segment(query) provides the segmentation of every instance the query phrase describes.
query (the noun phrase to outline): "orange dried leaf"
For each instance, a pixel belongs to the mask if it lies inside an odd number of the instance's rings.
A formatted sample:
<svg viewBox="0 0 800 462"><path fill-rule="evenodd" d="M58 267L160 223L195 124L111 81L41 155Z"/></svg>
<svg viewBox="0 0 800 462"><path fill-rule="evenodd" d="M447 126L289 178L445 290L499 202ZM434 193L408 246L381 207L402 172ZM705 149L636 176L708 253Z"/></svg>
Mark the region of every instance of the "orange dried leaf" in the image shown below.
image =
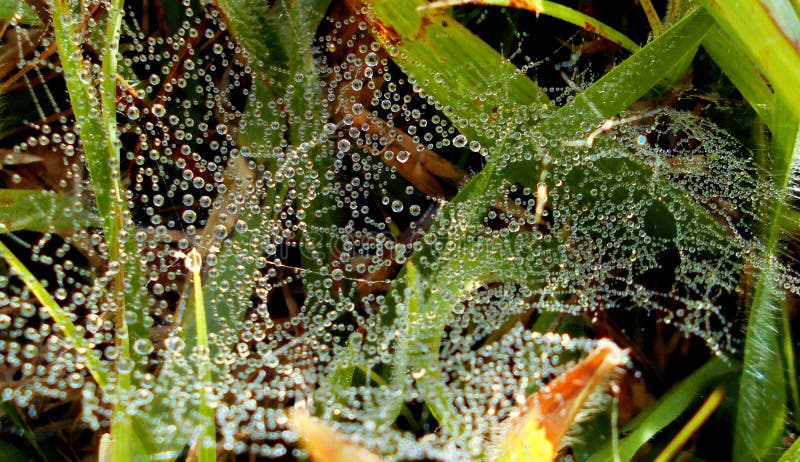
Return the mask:
<svg viewBox="0 0 800 462"><path fill-rule="evenodd" d="M312 462L383 462L382 458L363 447L351 442L346 441L335 428L321 420L311 416L305 410L296 410L290 414L290 423L299 435L301 444Z"/></svg>
<svg viewBox="0 0 800 462"><path fill-rule="evenodd" d="M566 434L575 424L579 415L594 394L603 390L612 380L615 373L626 361L626 352L610 341L603 339L586 358L527 398L523 406L523 412L509 423L509 430L499 443L496 462L509 462L513 461L542 462L554 460Z"/></svg>

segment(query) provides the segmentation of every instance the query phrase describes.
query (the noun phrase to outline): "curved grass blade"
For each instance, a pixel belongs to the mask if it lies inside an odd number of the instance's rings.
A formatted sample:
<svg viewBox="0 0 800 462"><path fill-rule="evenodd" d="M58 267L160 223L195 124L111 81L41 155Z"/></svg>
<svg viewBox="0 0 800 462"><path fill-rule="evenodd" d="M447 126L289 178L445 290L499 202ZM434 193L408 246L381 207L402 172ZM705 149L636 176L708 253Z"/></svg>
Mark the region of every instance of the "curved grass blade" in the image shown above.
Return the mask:
<svg viewBox="0 0 800 462"><path fill-rule="evenodd" d="M621 460L631 460L641 448L657 434L682 415L697 399L700 394L730 377L739 371L737 367L733 367L720 358L714 358L671 389L652 406L638 415L622 429L622 433L627 435L619 441L619 456ZM591 456L587 462L614 461L611 443Z"/></svg>
<svg viewBox="0 0 800 462"><path fill-rule="evenodd" d="M194 306L196 325L196 342L199 356L198 373L200 391L199 396L199 409L204 421L199 422L202 429L197 441L198 451L198 461L203 462L212 462L216 460L216 447L215 412L209 402L209 395L212 386L211 363L209 352L208 332L206 324L206 308L204 303L201 272L202 266L202 258L197 249L192 249L186 257L185 265L191 274L192 278Z"/></svg>
<svg viewBox="0 0 800 462"><path fill-rule="evenodd" d="M716 410L720 406L725 395L725 389L721 384L713 391L700 408L690 420L667 446L657 457L654 462L667 462L674 459L678 452Z"/></svg>
<svg viewBox="0 0 800 462"><path fill-rule="evenodd" d="M625 35L613 28L590 16L571 8L554 2L543 0L443 0L419 6L418 10L438 9L471 4L486 6L492 6L509 7L523 9L534 13L547 15L577 26L615 43L632 52L638 51L641 47Z"/></svg>
<svg viewBox="0 0 800 462"><path fill-rule="evenodd" d="M785 1L767 2L743 0L729 0L723 1L701 0L701 4L706 8L720 26L748 55L773 86L777 96L785 101L787 110L791 113L794 119L800 119L800 100L796 97L800 82L800 45L800 18Z"/></svg>
<svg viewBox="0 0 800 462"><path fill-rule="evenodd" d="M90 373L101 388L106 388L109 384L106 368L104 368L91 344L79 334L77 328L71 319L71 315L60 306L41 283L9 249L0 241L0 255L7 263L14 274L18 277L40 302L54 321L56 326L66 339L70 341L82 359Z"/></svg>
<svg viewBox="0 0 800 462"><path fill-rule="evenodd" d="M786 333L782 333L782 313L786 308L786 293L778 284L777 271L774 260L778 254L783 222L780 218L784 209L792 174L800 167L800 124L791 118L778 126L773 138L772 177L778 196L767 204L768 218L764 223L766 268L761 270L757 277L748 322L748 329L744 352L744 359L738 403L734 451L736 460L748 460L753 458L764 460L777 458L783 435L785 410L787 402L786 385L783 368L785 362L781 349ZM783 100L776 99L777 108L783 107Z"/></svg>

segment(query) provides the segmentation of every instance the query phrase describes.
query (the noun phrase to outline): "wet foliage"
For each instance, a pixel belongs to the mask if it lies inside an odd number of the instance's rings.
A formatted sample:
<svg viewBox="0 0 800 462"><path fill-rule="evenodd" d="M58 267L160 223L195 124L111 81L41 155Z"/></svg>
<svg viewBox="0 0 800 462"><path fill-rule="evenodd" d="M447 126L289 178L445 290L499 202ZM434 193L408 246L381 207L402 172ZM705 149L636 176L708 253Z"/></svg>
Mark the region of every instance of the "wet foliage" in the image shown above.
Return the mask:
<svg viewBox="0 0 800 462"><path fill-rule="evenodd" d="M742 26L724 7L673 1L659 12L630 2L615 13L582 1L560 9L552 2L499 9L476 6L418 8L419 1L111 0L13 2L3 1L0 54L0 348L2 453L46 460L196 460L264 458L339 460L321 445L362 460L611 460L696 454L697 460L777 460L798 429L792 314L800 286L796 265L795 178L799 103L785 93L792 80L764 64L736 34ZM797 15L774 27L792 36ZM703 428L689 420L696 409Z"/></svg>

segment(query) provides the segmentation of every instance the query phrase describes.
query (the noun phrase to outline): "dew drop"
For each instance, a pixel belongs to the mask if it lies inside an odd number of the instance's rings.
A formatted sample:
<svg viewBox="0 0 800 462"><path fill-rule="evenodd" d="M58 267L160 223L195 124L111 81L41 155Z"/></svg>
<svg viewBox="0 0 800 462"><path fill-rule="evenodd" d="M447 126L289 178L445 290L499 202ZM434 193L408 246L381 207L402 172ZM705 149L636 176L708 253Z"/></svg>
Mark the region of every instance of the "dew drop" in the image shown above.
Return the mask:
<svg viewBox="0 0 800 462"><path fill-rule="evenodd" d="M452 142L453 146L454 146L458 148L462 148L467 145L468 140L467 140L466 136L460 134L453 138Z"/></svg>

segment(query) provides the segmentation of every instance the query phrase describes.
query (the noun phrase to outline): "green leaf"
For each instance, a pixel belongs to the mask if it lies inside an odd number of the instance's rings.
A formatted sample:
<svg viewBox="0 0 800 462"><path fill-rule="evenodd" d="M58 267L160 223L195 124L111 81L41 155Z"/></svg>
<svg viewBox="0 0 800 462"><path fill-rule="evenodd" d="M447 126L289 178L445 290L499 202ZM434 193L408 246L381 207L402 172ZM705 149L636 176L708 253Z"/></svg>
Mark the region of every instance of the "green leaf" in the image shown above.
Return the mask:
<svg viewBox="0 0 800 462"><path fill-rule="evenodd" d="M44 232L68 232L99 225L99 219L87 210L82 202L77 198L64 194L40 190L0 189L0 233L4 233L24 230Z"/></svg>
<svg viewBox="0 0 800 462"><path fill-rule="evenodd" d="M47 311L64 337L70 341L75 349L80 350L82 359L87 368L97 383L99 387L104 388L109 385L107 373L107 368L102 365L96 351L88 341L80 334L78 329L71 319L72 314L60 307L53 297L41 283L15 255L0 241L0 258L4 259L10 268L12 273L20 279Z"/></svg>
<svg viewBox="0 0 800 462"><path fill-rule="evenodd" d="M773 103L773 94L771 89L759 72L757 67L749 58L716 24L703 39L703 47L715 62L741 93L757 114L769 127L772 123Z"/></svg>
<svg viewBox="0 0 800 462"><path fill-rule="evenodd" d="M0 0L0 19L9 20L16 16L16 17L21 18L21 23L32 25L41 25L42 21L32 8L25 1L19 0Z"/></svg>
<svg viewBox="0 0 800 462"><path fill-rule="evenodd" d="M0 459L4 461L10 462L14 462L33 461L37 459L27 454L13 444L2 439L0 439Z"/></svg>
<svg viewBox="0 0 800 462"><path fill-rule="evenodd" d="M734 446L735 460L775 460L778 456L782 441L787 400L785 379L783 367L787 362L781 347L787 343L788 332L783 329L782 312L786 310L786 291L779 284L777 269L774 261L780 253L780 239L784 222L781 217L786 206L791 173L800 165L800 126L797 118L787 117L775 126L771 156L773 162L771 174L778 195L764 205L767 218L763 223L765 246L764 257L768 268L762 268L756 278L752 304L750 308L735 431ZM775 102L778 113L785 107L785 102L777 94ZM793 377L790 384L793 389L797 386Z"/></svg>
<svg viewBox="0 0 800 462"><path fill-rule="evenodd" d="M783 435L786 396L782 357L780 353L780 340L781 310L785 305L785 293L775 285L775 272L763 271L759 276L749 317L741 382L739 391L734 446L734 459L738 461L761 460L773 460L777 458Z"/></svg>
<svg viewBox="0 0 800 462"><path fill-rule="evenodd" d="M792 445L781 457L778 462L794 462L800 459L800 439L797 439Z"/></svg>
<svg viewBox="0 0 800 462"><path fill-rule="evenodd" d="M625 437L620 439L618 446L619 454L619 459L615 459L612 450L611 443L588 458L588 462L599 462L617 460L631 460L637 452L643 446L662 430L678 418L695 402L699 399L702 393L720 383L737 371L737 367L732 367L720 358L714 358L689 376L680 383L674 386L652 406L638 415L625 426L621 432Z"/></svg>
<svg viewBox="0 0 800 462"><path fill-rule="evenodd" d="M747 0L727 0L723 1L701 0L702 5L709 11L724 32L743 50L758 67L772 85L777 95L786 102L786 108L796 120L800 117L800 98L796 97L800 82L800 46L800 20L790 4L785 0L766 2Z"/></svg>

